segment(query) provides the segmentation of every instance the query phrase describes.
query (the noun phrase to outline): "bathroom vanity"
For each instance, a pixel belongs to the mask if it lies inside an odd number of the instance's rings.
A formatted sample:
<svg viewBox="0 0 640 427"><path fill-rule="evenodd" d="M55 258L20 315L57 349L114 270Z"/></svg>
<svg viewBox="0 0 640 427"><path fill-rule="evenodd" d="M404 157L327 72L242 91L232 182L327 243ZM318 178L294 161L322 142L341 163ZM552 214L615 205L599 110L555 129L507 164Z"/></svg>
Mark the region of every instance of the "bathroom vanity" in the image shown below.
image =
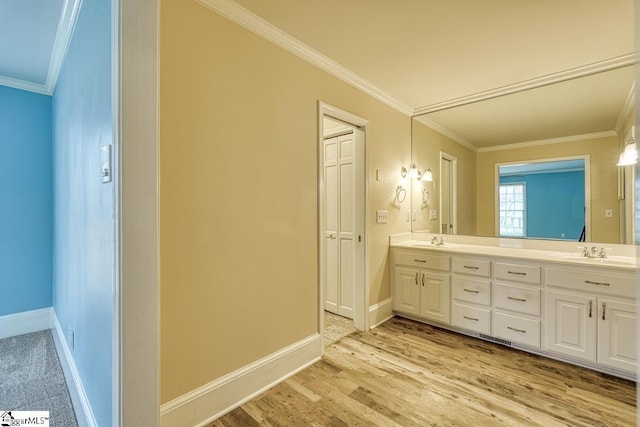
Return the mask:
<svg viewBox="0 0 640 427"><path fill-rule="evenodd" d="M396 314L468 335L565 361L622 377L636 380L637 352L636 336L637 306L636 285L639 264L634 247L616 246L604 249L606 257L602 257L600 245L586 244L588 253L577 248L580 244L563 242L529 242L509 239L445 236L444 244L432 235L418 233L391 237L391 290L393 310Z"/></svg>

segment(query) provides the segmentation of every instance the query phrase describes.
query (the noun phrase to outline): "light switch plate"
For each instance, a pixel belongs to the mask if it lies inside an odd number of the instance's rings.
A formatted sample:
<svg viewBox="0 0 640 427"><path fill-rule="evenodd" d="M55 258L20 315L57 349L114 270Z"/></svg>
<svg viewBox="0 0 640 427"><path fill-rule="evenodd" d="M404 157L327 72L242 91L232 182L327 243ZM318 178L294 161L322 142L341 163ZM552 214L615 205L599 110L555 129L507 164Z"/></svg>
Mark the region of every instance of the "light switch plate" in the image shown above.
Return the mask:
<svg viewBox="0 0 640 427"><path fill-rule="evenodd" d="M438 215L438 211L436 210L430 210L429 215L430 215L430 219L437 219Z"/></svg>
<svg viewBox="0 0 640 427"><path fill-rule="evenodd" d="M610 218L614 217L613 216L613 209L605 209L605 217Z"/></svg>
<svg viewBox="0 0 640 427"><path fill-rule="evenodd" d="M111 145L106 145L101 147L101 183L107 183L112 181L112 174Z"/></svg>
<svg viewBox="0 0 640 427"><path fill-rule="evenodd" d="M387 223L388 221L388 211L386 210L378 210L376 211L377 217L377 223Z"/></svg>

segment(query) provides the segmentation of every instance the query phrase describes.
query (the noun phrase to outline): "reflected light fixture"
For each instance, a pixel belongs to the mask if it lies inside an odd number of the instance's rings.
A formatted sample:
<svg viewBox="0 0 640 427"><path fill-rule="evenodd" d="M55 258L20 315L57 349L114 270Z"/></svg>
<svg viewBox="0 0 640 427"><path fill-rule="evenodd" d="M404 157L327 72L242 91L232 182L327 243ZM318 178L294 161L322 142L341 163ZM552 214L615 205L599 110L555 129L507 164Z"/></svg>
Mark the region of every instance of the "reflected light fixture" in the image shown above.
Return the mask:
<svg viewBox="0 0 640 427"><path fill-rule="evenodd" d="M637 163L638 157L637 145L635 139L635 126L632 126L625 138L625 147L619 158L619 163L618 161L617 166L625 166L634 165Z"/></svg>
<svg viewBox="0 0 640 427"><path fill-rule="evenodd" d="M430 168L426 169L424 173L420 171L416 164L412 162L408 170L404 165L401 169L401 178L414 178L418 181L422 180L425 181L433 181L433 176Z"/></svg>

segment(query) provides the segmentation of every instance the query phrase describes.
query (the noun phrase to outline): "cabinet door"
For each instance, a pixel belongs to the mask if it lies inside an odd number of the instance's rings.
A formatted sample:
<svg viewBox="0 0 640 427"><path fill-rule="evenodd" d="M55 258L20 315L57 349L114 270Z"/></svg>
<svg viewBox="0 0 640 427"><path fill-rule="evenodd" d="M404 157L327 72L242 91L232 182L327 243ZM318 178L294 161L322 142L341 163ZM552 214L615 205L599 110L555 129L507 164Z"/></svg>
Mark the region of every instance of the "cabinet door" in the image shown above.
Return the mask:
<svg viewBox="0 0 640 427"><path fill-rule="evenodd" d="M450 324L450 275L446 274L441 274L428 271L421 271L420 276L420 285L421 289L420 296L420 316L435 321L446 324Z"/></svg>
<svg viewBox="0 0 640 427"><path fill-rule="evenodd" d="M394 274L393 309L399 312L408 314L419 315L420 292L419 279L420 272L416 269L401 267L394 267Z"/></svg>
<svg viewBox="0 0 640 427"><path fill-rule="evenodd" d="M637 345L636 332L637 308L635 304L609 300L605 299L598 299L598 363L614 368L635 372L637 361Z"/></svg>
<svg viewBox="0 0 640 427"><path fill-rule="evenodd" d="M591 298L578 295L566 294L547 290L545 299L546 305L545 349L565 354L578 358L594 362L596 361L596 328L597 302L596 298Z"/></svg>

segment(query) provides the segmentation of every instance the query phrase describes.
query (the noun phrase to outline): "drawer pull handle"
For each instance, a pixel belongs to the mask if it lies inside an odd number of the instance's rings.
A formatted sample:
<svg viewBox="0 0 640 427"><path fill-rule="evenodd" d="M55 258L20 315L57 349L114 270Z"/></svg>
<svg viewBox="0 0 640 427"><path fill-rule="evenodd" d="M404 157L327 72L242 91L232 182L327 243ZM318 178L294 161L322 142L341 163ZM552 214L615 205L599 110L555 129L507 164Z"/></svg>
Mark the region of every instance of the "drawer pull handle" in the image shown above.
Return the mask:
<svg viewBox="0 0 640 427"><path fill-rule="evenodd" d="M606 320L605 314L606 312L606 304L604 301L602 304L602 320Z"/></svg>
<svg viewBox="0 0 640 427"><path fill-rule="evenodd" d="M592 318L592 314L593 302L592 300L589 300L589 310L588 317L591 318Z"/></svg>
<svg viewBox="0 0 640 427"><path fill-rule="evenodd" d="M473 290L464 288L463 291L470 293L478 294L480 292L477 290Z"/></svg>
<svg viewBox="0 0 640 427"><path fill-rule="evenodd" d="M422 278L421 279L423 288L425 285L425 276L426 275L422 274Z"/></svg>
<svg viewBox="0 0 640 427"><path fill-rule="evenodd" d="M511 327L512 326L507 326L507 329L517 332L524 333L526 333L526 330L519 329Z"/></svg>
<svg viewBox="0 0 640 427"><path fill-rule="evenodd" d="M508 274L516 275L521 276L525 276L528 274L525 272L511 271L507 271Z"/></svg>
<svg viewBox="0 0 640 427"><path fill-rule="evenodd" d="M463 267L467 269L477 270L480 268L477 266L471 266L463 265Z"/></svg>
<svg viewBox="0 0 640 427"><path fill-rule="evenodd" d="M466 316L463 316L465 319L473 321L477 321L476 322L480 320L478 318L474 318Z"/></svg>
<svg viewBox="0 0 640 427"><path fill-rule="evenodd" d="M415 284L418 285L418 272L416 272L415 275Z"/></svg>
<svg viewBox="0 0 640 427"><path fill-rule="evenodd" d="M597 282L589 280L585 280L586 285L587 284L590 284L600 286L610 286L610 283L604 282Z"/></svg>
<svg viewBox="0 0 640 427"><path fill-rule="evenodd" d="M414 259L414 262L426 263L428 261L419 259Z"/></svg>
<svg viewBox="0 0 640 427"><path fill-rule="evenodd" d="M510 301L511 300L519 302L526 302L526 299L518 298L509 296L507 297Z"/></svg>

